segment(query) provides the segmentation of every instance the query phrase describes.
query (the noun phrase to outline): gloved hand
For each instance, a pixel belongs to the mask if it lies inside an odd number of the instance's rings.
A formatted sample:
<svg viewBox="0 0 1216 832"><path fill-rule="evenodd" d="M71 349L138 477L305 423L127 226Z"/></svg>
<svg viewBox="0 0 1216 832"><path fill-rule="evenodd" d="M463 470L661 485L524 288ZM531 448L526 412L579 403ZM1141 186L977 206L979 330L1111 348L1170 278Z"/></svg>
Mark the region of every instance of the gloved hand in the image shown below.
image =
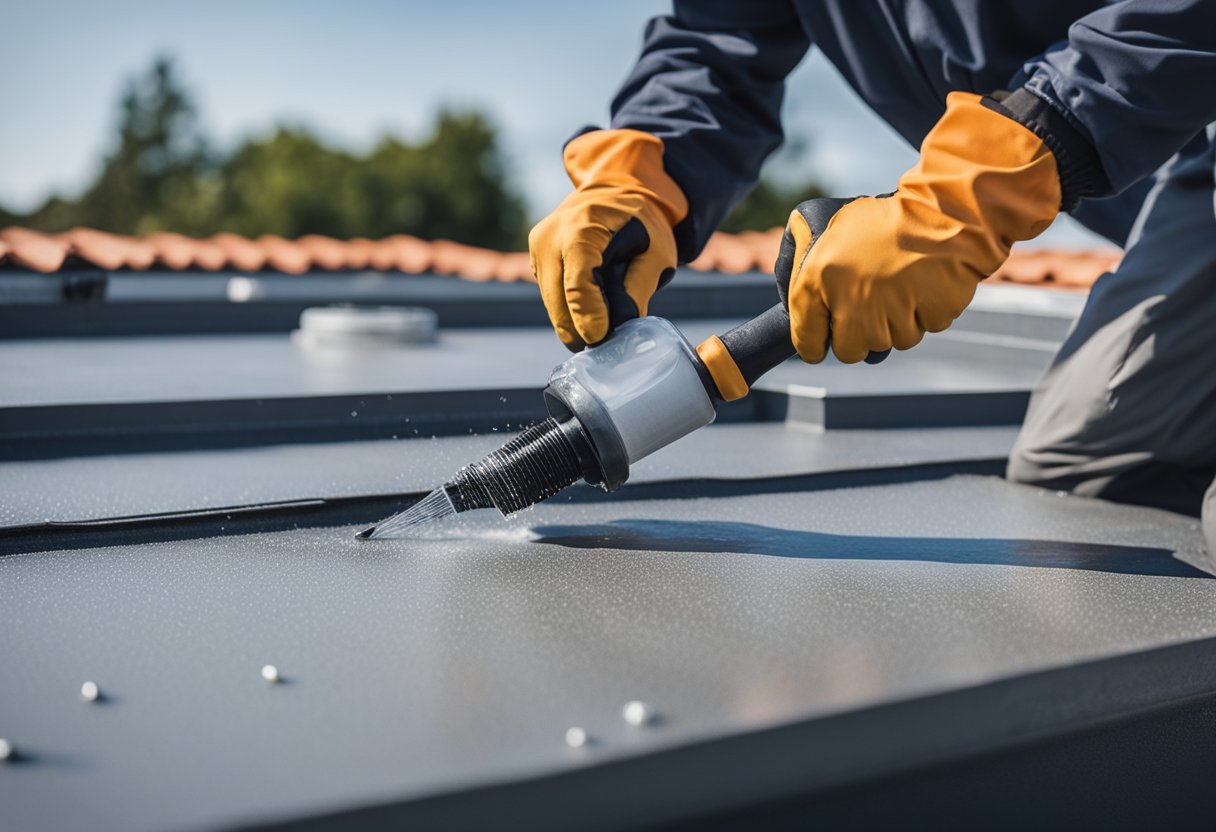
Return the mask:
<svg viewBox="0 0 1216 832"><path fill-rule="evenodd" d="M564 153L565 167L576 189L548 216L535 226L529 236L530 262L551 321L560 339L572 352L604 340L617 324L646 314L652 294L673 276L678 256L673 229L686 215L689 207L683 192L662 167L663 143L658 137L640 131L624 129L591 131L567 143Z"/></svg>
<svg viewBox="0 0 1216 832"><path fill-rule="evenodd" d="M790 216L777 265L778 282L787 282L792 341L805 362L822 362L830 345L839 360L850 364L892 348L908 349L920 342L926 332L943 331L970 304L979 281L993 273L1008 257L1013 241L1031 239L1049 226L1061 207L1061 187L1055 156L1034 132L1011 118L984 105L978 95L957 92L949 95L945 114L924 139L918 163L900 178L897 191L887 196L858 198L842 206L822 229L813 230L811 202L801 204Z"/></svg>

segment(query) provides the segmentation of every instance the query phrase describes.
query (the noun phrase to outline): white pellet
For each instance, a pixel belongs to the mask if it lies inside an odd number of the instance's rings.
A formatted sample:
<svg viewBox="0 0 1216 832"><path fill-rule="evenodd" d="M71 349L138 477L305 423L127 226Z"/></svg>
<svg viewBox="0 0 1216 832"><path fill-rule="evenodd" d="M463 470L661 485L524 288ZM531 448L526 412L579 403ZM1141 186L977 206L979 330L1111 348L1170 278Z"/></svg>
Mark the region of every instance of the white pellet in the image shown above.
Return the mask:
<svg viewBox="0 0 1216 832"><path fill-rule="evenodd" d="M579 727L571 727L566 732L565 737L565 741L568 746L572 748L583 748L587 743L589 738L585 730Z"/></svg>
<svg viewBox="0 0 1216 832"><path fill-rule="evenodd" d="M85 702L96 702L100 697L100 691L98 686L95 682L87 681L81 685L80 693L81 697Z"/></svg>
<svg viewBox="0 0 1216 832"><path fill-rule="evenodd" d="M649 723L653 717L653 712L649 705L644 702L635 700L627 703L622 710L622 715L625 721L631 726L640 727Z"/></svg>
<svg viewBox="0 0 1216 832"><path fill-rule="evenodd" d="M280 677L279 672L276 666L271 664L267 664L262 667L261 671L261 675L264 680L270 683L276 683L280 681Z"/></svg>
<svg viewBox="0 0 1216 832"><path fill-rule="evenodd" d="M0 761L8 760L14 757L14 749L11 743L7 739L0 738Z"/></svg>

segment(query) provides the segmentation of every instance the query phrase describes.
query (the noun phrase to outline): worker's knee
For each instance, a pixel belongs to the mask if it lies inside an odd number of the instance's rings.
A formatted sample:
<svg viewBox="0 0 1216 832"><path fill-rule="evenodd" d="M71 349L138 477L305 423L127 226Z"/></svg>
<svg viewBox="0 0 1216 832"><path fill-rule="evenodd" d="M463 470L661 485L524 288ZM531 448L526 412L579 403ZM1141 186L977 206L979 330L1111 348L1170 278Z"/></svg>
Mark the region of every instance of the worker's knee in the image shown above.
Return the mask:
<svg viewBox="0 0 1216 832"><path fill-rule="evenodd" d="M1062 466L1050 464L1049 457L1045 448L1036 446L1032 437L1028 437L1024 429L1019 435L1010 453L1006 469L1006 478L1011 481L1023 484L1049 487L1054 480L1058 480L1063 472Z"/></svg>
<svg viewBox="0 0 1216 832"><path fill-rule="evenodd" d="M1101 496L1112 480L1126 469L1121 458L1082 452L1083 442L1075 442L1076 447L1067 447L1045 435L1031 429L1029 425L1023 427L1010 453L1006 468L1006 478L1012 482L1074 493L1089 497Z"/></svg>
<svg viewBox="0 0 1216 832"><path fill-rule="evenodd" d="M1011 453L1006 469L1006 477L1009 481L1029 485L1037 485L1041 484L1040 470L1024 455Z"/></svg>
<svg viewBox="0 0 1216 832"><path fill-rule="evenodd" d="M1089 497L1154 507L1192 516L1202 516L1214 573L1216 575L1216 485L1213 481L1216 470L1212 465L1189 466L1155 458L1148 452L1084 452L1085 446L1079 441L1069 445L1034 441L1035 434L1024 429L1011 451L1005 475L1011 481Z"/></svg>

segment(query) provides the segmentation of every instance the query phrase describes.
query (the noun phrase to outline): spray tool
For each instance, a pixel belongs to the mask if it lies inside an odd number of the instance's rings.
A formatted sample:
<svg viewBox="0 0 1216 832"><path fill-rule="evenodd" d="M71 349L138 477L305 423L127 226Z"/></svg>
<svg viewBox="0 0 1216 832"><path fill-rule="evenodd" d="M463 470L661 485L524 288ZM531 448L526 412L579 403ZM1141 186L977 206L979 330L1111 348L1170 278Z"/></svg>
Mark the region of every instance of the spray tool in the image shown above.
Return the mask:
<svg viewBox="0 0 1216 832"><path fill-rule="evenodd" d="M549 418L529 428L480 461L463 467L454 477L407 510L356 534L361 540L400 537L416 525L478 508L497 508L505 517L548 498L581 479L612 492L628 480L630 465L713 421L719 404L744 397L755 380L797 353L791 340L785 286L778 286L782 302L721 336L712 336L694 349L671 322L657 317L636 318L619 325L609 339L572 356L553 371L543 395ZM823 199L811 228L817 238L833 214L849 200ZM866 359L872 364L883 359L886 353Z"/></svg>

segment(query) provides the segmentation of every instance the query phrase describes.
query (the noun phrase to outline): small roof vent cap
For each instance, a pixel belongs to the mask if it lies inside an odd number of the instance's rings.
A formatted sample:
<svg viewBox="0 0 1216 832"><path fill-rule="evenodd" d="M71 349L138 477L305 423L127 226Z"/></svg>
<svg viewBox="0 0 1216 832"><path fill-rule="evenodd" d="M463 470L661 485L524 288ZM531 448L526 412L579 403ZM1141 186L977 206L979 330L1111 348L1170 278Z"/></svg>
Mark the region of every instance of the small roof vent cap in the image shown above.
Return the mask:
<svg viewBox="0 0 1216 832"><path fill-rule="evenodd" d="M376 347L431 343L435 340L438 326L437 314L432 310L424 307L335 305L307 308L301 314L299 328L292 333L293 341L303 346Z"/></svg>

